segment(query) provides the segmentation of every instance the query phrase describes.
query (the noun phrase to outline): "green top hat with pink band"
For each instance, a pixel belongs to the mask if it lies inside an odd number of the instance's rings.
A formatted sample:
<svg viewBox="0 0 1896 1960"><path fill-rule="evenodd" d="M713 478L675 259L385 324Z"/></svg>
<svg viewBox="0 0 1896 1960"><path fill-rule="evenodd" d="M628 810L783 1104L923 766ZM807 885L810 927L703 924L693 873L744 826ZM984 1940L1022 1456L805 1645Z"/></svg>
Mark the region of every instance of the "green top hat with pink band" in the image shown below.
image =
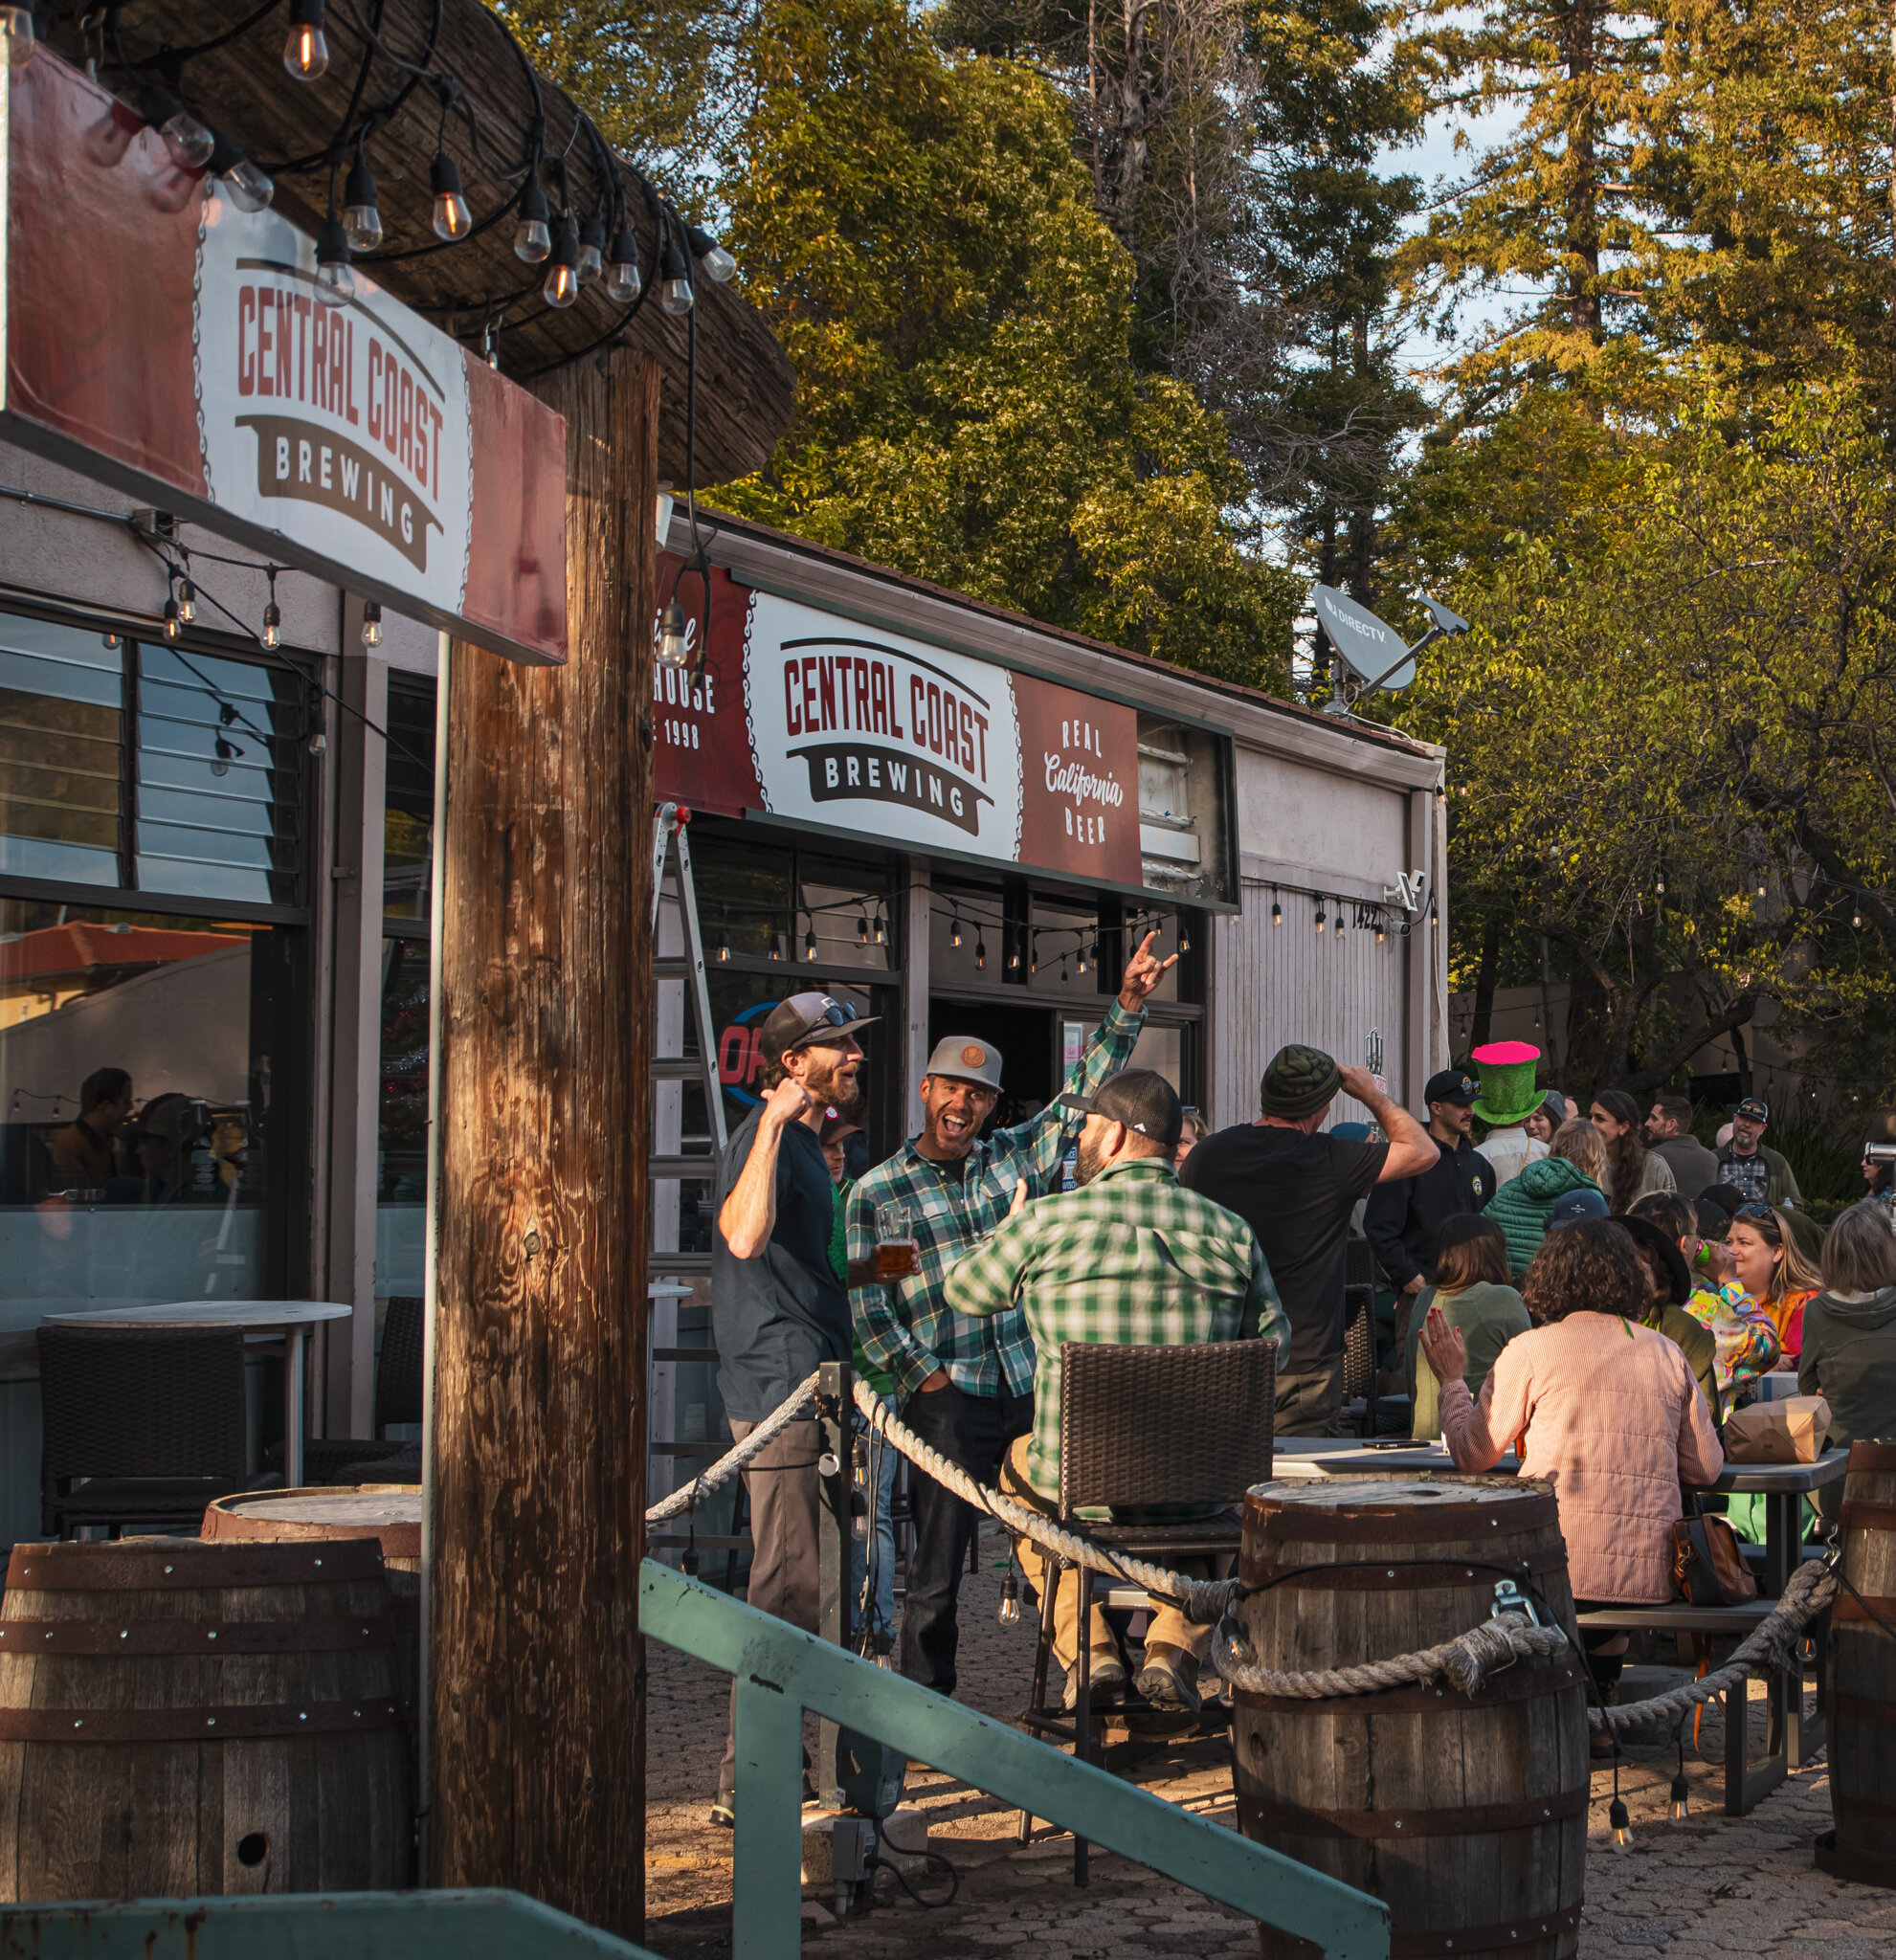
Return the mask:
<svg viewBox="0 0 1896 1960"><path fill-rule="evenodd" d="M1522 1041L1495 1042L1473 1052L1471 1058L1479 1072L1480 1093L1472 1107L1474 1114L1492 1128L1520 1125L1537 1110L1543 1099L1534 1082L1542 1051Z"/></svg>

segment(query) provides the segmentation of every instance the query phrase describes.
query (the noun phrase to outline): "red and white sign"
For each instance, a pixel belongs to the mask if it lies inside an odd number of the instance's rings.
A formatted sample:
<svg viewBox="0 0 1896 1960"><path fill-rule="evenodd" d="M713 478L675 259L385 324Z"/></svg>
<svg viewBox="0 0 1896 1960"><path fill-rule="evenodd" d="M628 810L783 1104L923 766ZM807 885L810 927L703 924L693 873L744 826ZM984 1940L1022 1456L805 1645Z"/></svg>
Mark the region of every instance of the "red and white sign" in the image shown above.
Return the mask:
<svg viewBox="0 0 1896 1960"><path fill-rule="evenodd" d="M1136 713L1130 708L930 644L837 617L799 601L744 589L720 568L711 572L711 635L703 677L661 664L655 669L656 793L719 813L762 813L928 850L1046 870L1091 883L1141 886ZM689 571L677 585L696 650L703 590ZM660 599L671 594L678 560L661 558Z"/></svg>
<svg viewBox="0 0 1896 1960"><path fill-rule="evenodd" d="M0 430L8 438L332 582L524 661L561 663L566 651L565 420L380 289L358 267L354 300L335 309L318 302L314 243L275 212L240 212L215 180L178 169L152 131L129 137L110 97L44 48L11 75L6 145L6 376ZM87 136L111 129L117 114L120 142L88 145Z"/></svg>

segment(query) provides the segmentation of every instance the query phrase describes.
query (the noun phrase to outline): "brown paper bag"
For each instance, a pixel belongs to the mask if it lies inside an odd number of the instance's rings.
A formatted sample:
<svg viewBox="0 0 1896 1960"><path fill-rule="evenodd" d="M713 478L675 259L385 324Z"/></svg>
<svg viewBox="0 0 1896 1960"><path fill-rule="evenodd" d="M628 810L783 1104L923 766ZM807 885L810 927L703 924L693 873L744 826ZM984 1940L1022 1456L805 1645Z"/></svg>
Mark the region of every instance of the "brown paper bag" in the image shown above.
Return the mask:
<svg viewBox="0 0 1896 1960"><path fill-rule="evenodd" d="M1755 1403L1732 1413L1724 1430L1725 1453L1729 1461L1744 1463L1812 1463L1822 1453L1832 1415L1827 1402L1822 1396L1795 1396L1766 1403Z"/></svg>

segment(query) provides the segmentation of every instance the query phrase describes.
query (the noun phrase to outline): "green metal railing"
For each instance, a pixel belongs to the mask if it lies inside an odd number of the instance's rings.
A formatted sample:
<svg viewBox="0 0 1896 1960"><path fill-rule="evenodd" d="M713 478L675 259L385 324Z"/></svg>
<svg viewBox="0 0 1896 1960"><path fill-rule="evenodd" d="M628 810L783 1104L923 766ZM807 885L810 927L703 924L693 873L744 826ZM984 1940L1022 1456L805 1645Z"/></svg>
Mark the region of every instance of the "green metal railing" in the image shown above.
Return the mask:
<svg viewBox="0 0 1896 1960"><path fill-rule="evenodd" d="M1388 1960L1390 1917L1384 1903L1195 1815L1142 1789L648 1560L641 1572L640 1625L646 1635L732 1675L736 1684L736 1815L732 1960L796 1960L800 1942L802 1714L806 1708L1140 1863L1273 1927L1309 1941L1332 1960Z"/></svg>
<svg viewBox="0 0 1896 1960"><path fill-rule="evenodd" d="M287 1895L61 1904L0 1908L0 1960L658 1960L649 1950L591 1927L518 1893L499 1890Z"/></svg>

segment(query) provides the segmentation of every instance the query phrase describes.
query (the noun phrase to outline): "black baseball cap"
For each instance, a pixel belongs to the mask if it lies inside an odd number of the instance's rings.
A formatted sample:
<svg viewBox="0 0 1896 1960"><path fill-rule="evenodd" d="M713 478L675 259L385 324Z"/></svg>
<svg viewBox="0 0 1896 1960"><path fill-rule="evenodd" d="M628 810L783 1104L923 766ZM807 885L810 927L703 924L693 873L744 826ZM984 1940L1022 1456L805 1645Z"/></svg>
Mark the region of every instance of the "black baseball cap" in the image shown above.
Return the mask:
<svg viewBox="0 0 1896 1960"><path fill-rule="evenodd" d="M765 1062L778 1065L787 1053L809 1046L854 1037L858 1031L875 1022L880 1016L860 1016L853 1006L822 992L812 991L792 995L775 1007L765 1020L759 1040Z"/></svg>
<svg viewBox="0 0 1896 1960"><path fill-rule="evenodd" d="M1755 1097L1745 1098L1738 1103L1732 1113L1735 1118L1741 1117L1767 1125L1770 1120L1769 1104L1763 1100Z"/></svg>
<svg viewBox="0 0 1896 1960"><path fill-rule="evenodd" d="M1439 1102L1471 1107L1478 1094L1478 1084L1463 1070L1450 1069L1435 1073L1424 1086L1423 1101L1425 1105Z"/></svg>
<svg viewBox="0 0 1896 1960"><path fill-rule="evenodd" d="M1085 1114L1097 1114L1159 1143L1166 1150L1175 1148L1182 1133L1183 1106L1170 1081L1156 1071L1127 1070L1108 1079L1089 1097L1067 1092L1057 1099L1060 1107Z"/></svg>

